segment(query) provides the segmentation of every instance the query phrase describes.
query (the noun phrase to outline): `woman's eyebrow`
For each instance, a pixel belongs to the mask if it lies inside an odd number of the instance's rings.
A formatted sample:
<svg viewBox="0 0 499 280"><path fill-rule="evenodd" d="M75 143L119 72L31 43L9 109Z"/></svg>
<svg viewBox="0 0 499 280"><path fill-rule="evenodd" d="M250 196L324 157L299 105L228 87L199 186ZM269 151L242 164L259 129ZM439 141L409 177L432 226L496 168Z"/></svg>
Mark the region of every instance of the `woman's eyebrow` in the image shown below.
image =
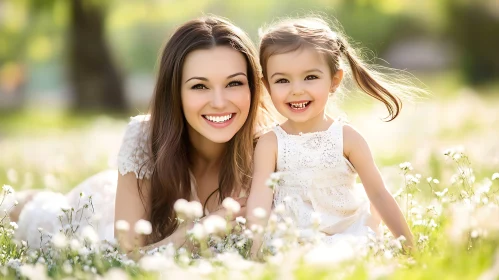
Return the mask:
<svg viewBox="0 0 499 280"><path fill-rule="evenodd" d="M198 77L194 76L196 77L192 77L187 80L186 80L185 84L186 83L191 80L195 79L204 81L208 81L208 79L204 77Z"/></svg>
<svg viewBox="0 0 499 280"><path fill-rule="evenodd" d="M204 77L199 77L195 76L190 78L184 83L187 83L188 81L196 79L197 80L208 81L208 79ZM227 79L229 79L240 75L247 76L245 73L241 72L237 72L237 73L232 74L227 77Z"/></svg>

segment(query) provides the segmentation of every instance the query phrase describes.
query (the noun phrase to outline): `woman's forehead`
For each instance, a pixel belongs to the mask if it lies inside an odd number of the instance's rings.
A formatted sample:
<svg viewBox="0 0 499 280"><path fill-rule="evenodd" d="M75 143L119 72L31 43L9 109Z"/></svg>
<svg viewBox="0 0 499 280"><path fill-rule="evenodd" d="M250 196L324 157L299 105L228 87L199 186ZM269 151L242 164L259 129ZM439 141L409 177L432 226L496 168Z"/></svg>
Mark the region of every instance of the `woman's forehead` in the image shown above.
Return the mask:
<svg viewBox="0 0 499 280"><path fill-rule="evenodd" d="M193 77L201 77L209 79L225 78L238 72L241 72L247 75L247 63L244 54L228 46L218 46L208 49L202 49L193 51L187 55L183 67L183 80L185 81Z"/></svg>

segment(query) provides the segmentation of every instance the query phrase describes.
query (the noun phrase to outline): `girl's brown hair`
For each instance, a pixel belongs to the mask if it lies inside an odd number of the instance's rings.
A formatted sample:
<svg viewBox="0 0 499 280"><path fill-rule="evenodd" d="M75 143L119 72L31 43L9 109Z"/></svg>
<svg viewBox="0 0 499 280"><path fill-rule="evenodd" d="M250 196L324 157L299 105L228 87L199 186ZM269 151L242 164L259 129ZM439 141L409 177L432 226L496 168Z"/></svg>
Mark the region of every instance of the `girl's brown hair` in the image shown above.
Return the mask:
<svg viewBox="0 0 499 280"><path fill-rule="evenodd" d="M223 157L219 179L218 198L220 202L235 191L248 190L250 183L250 175L252 171L252 157L254 149L255 130L258 125L257 117L264 108L260 100L262 88L259 76L260 71L256 49L247 34L226 20L211 15L201 18L189 21L178 28L169 39L160 56L159 69L151 109L150 125L151 155L153 170L151 178L150 204L150 219L153 229L149 242L156 242L172 234L178 226L173 206L176 200L183 198L189 200L191 196L191 184L189 154L192 149L189 139L186 121L182 110L181 97L181 91L182 69L187 55L193 51L201 49L208 49L218 46L228 46L242 53L246 59L248 80L251 94L251 103L248 118L242 127L228 143Z"/></svg>
<svg viewBox="0 0 499 280"><path fill-rule="evenodd" d="M402 102L400 97L410 97L416 95L423 94L424 90L412 85L406 75L400 71L395 75L385 75L383 69L393 73L397 71L379 66L365 64L361 59L354 48L349 45L345 37L341 35L339 31L332 31L327 22L316 17L296 19L286 19L271 26L261 34L260 49L260 60L264 81L268 84L267 67L267 62L272 55L287 53L306 47L311 47L323 53L333 76L340 67L343 57L350 66L352 77L356 84L363 92L384 103L389 113L388 121L395 119L399 114L402 108Z"/></svg>

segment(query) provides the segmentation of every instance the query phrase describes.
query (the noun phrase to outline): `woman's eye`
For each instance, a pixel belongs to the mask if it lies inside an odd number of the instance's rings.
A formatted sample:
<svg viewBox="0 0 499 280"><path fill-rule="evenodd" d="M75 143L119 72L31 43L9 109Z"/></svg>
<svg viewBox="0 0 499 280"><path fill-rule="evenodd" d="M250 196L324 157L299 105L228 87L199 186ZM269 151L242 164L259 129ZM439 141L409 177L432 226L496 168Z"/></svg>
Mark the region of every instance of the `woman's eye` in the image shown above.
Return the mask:
<svg viewBox="0 0 499 280"><path fill-rule="evenodd" d="M193 86L192 85L191 89L199 90L206 89L208 88L204 85L202 84L197 84Z"/></svg>
<svg viewBox="0 0 499 280"><path fill-rule="evenodd" d="M289 81L286 79L279 79L275 81L276 85L278 83L286 83Z"/></svg>
<svg viewBox="0 0 499 280"><path fill-rule="evenodd" d="M311 80L318 79L318 77L314 75L309 75L304 79L307 80Z"/></svg>
<svg viewBox="0 0 499 280"><path fill-rule="evenodd" d="M243 85L243 83L239 81L234 81L230 82L227 86L228 87L232 87L239 86Z"/></svg>

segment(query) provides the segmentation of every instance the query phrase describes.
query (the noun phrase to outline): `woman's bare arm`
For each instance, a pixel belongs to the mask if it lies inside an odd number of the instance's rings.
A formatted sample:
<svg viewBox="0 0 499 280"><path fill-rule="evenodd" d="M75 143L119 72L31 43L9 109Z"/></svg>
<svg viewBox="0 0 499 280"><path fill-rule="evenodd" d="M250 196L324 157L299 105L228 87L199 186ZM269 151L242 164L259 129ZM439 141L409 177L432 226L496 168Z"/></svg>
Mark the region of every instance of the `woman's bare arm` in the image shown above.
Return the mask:
<svg viewBox="0 0 499 280"><path fill-rule="evenodd" d="M136 234L134 230L135 223L140 219L149 220L150 210L149 206L150 196L150 181L145 179L138 181L134 173L128 173L124 175L118 174L118 181L115 210L115 221L123 220L129 223L131 228L127 235L123 236L118 236L119 234L115 227L115 238L119 237L120 246L126 251L130 251L137 247L147 246L140 249L150 249L171 243L177 248L181 246L185 243L186 225L182 225L172 234L159 242L152 244L145 244L145 240ZM142 201L137 183L139 184L144 200Z"/></svg>

